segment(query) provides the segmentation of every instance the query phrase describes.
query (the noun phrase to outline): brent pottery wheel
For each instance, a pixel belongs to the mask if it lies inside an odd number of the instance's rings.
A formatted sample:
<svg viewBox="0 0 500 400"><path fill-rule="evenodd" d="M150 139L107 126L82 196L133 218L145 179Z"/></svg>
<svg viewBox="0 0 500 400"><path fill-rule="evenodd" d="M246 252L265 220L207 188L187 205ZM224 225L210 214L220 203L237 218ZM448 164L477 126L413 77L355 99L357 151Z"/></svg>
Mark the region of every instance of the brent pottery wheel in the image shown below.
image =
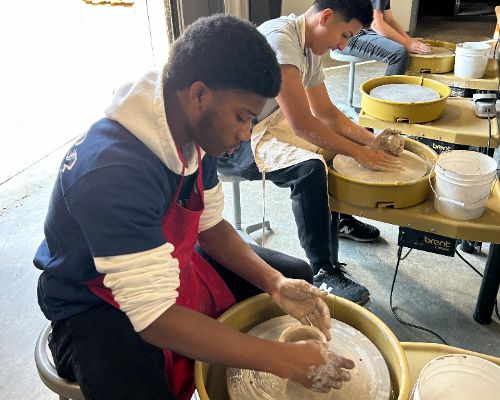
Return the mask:
<svg viewBox="0 0 500 400"><path fill-rule="evenodd" d="M341 321L363 333L377 348L382 355L389 370L392 388L392 400L408 400L410 393L410 378L408 363L403 348L391 330L377 317L369 311L358 305L344 299L328 295L325 300L331 312L335 309L335 319ZM259 324L284 315L283 311L275 304L267 294L262 294L244 301L234 306L223 314L218 320L226 325L243 332L249 332ZM229 396L227 392L226 377L226 366L196 361L195 366L195 381L200 400L228 400Z"/></svg>
<svg viewBox="0 0 500 400"><path fill-rule="evenodd" d="M349 400L353 399L374 400L389 400L391 393L391 388L389 372L386 364L381 354L376 347L365 335L348 325L340 321L332 319L332 339L329 343L329 349L338 354L351 359L355 362L356 366L351 372L351 381L344 383L340 390L332 390L327 393L320 393L309 390L300 384L291 380L283 379L272 374L258 371L232 368L227 368L227 383L230 400L258 400L262 399L289 400ZM282 316L267 321L257 326L247 333L251 335L270 340L283 340L282 336L285 331L285 338L295 341L301 337L308 337L316 335L315 328L310 331L301 328L300 322L289 316Z"/></svg>
<svg viewBox="0 0 500 400"><path fill-rule="evenodd" d="M438 74L451 72L454 68L456 44L437 40L427 40L425 39L421 41L431 47L432 50L430 54L419 54L409 53L409 64L406 70L415 73L434 73Z"/></svg>
<svg viewBox="0 0 500 400"><path fill-rule="evenodd" d="M428 78L402 75L394 75L375 78L367 80L361 85L360 90L362 95L361 102L361 107L364 112L372 117L383 121L394 122L422 123L432 121L438 119L442 114L446 106L446 102L451 93L451 89L447 85ZM409 84L422 86L431 89L439 94L439 98L434 100L424 101L400 102L380 99L370 95L373 89L385 85L398 85L400 84Z"/></svg>

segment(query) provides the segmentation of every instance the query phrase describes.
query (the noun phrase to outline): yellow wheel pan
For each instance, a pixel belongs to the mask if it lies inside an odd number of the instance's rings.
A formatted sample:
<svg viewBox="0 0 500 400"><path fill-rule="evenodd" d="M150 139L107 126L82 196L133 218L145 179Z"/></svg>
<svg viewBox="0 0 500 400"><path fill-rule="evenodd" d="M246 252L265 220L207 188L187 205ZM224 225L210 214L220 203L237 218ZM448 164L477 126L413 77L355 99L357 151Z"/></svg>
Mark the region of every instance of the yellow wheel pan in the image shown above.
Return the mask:
<svg viewBox="0 0 500 400"><path fill-rule="evenodd" d="M451 89L444 84L431 79L420 77L400 75L373 78L366 81L360 86L361 96L361 106L364 112L373 117L384 121L393 122L399 122L420 123L432 121L439 118L442 114L445 108L447 99L451 93ZM440 95L440 99L423 102L406 103L384 100L373 97L369 93L373 88L387 84L412 84L424 86L435 90Z"/></svg>
<svg viewBox="0 0 500 400"><path fill-rule="evenodd" d="M453 54L445 55L430 55L409 53L409 64L406 70L416 73L447 73L454 70L455 53L456 45L452 43L436 40L420 40L424 43L430 46L437 47L442 47L453 51Z"/></svg>
<svg viewBox="0 0 500 400"><path fill-rule="evenodd" d="M409 368L404 351L400 343L390 329L376 316L364 308L345 299L328 295L326 301L331 310L335 309L335 318L350 325L360 331L374 343L382 354L388 366L394 393L394 400L408 400L410 392ZM218 320L240 331L246 332L261 323L284 314L282 310L275 304L267 294L262 294L244 301L234 306L223 314ZM195 365L195 383L201 400L229 400L226 385L226 368L220 365L214 365L197 361Z"/></svg>
<svg viewBox="0 0 500 400"><path fill-rule="evenodd" d="M347 203L364 207L385 207L390 206L396 208L404 208L413 206L426 200L429 196L431 191L428 180L428 174L417 180L401 183L396 182L392 183L367 183L362 181L347 177L336 172L333 168L328 167L328 186L329 194L335 198ZM418 155L428 162L431 167L434 164L437 158L436 152L424 144L409 138L405 138L405 149Z"/></svg>

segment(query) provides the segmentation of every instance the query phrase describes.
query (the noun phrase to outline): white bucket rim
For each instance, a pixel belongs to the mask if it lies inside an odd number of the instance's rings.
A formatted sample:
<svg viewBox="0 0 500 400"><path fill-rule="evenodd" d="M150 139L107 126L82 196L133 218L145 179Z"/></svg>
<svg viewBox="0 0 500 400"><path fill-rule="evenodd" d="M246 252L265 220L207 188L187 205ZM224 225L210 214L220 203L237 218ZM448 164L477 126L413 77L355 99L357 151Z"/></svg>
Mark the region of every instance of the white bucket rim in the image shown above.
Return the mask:
<svg viewBox="0 0 500 400"><path fill-rule="evenodd" d="M458 185L467 186L476 186L483 185L489 182L495 178L497 170L495 170L488 174L482 175L469 175L464 178L455 176L457 175L450 170L446 170L436 165L435 171L437 175L444 177L449 180Z"/></svg>
<svg viewBox="0 0 500 400"><path fill-rule="evenodd" d="M500 366L484 358L473 355L460 353L451 353L453 354L448 354L437 357L427 362L421 370L414 386L411 398L415 400L422 400L423 387L433 375L428 376L428 374L433 372L432 367L442 360L447 361L451 365L449 367L453 366L455 360L468 360L472 363L468 369L483 373L483 374L475 373L476 377L484 377L484 371L488 371L491 375L491 377L495 377L497 373L500 373ZM436 368L446 367L446 362L443 366L440 365ZM497 383L499 380L489 380ZM456 366L459 363L455 363Z"/></svg>
<svg viewBox="0 0 500 400"><path fill-rule="evenodd" d="M490 174L495 175L497 168L497 162L491 157L485 154L478 152L467 150L449 150L451 151L442 152L438 157L434 165L445 171L447 171L454 174L465 177L470 177L489 176ZM473 173L468 173L461 171L455 171L444 165L447 162L464 162L463 157L468 158L468 161L472 162L476 161L483 162L487 162L489 168L492 168L488 172L480 173L481 174ZM455 156L463 158L461 160L450 160L450 158ZM461 177L456 177L459 179Z"/></svg>
<svg viewBox="0 0 500 400"><path fill-rule="evenodd" d="M460 43L455 47L458 49L463 49L481 51L489 50L491 49L491 45L487 43L483 42L469 42L471 41L467 42Z"/></svg>

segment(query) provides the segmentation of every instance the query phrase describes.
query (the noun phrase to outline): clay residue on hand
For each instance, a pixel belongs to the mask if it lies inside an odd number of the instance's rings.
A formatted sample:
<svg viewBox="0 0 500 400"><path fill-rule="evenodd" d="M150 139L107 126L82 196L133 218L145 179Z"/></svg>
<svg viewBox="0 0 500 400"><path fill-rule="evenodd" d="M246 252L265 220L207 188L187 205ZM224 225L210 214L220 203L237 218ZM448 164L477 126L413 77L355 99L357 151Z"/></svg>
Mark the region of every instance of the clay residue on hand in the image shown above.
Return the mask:
<svg viewBox="0 0 500 400"><path fill-rule="evenodd" d="M332 389L340 389L343 382L349 381L351 378L350 372L345 369L350 369L354 368L354 361L342 357L328 350L328 346L326 343L322 343L321 354L325 362L323 365L309 367L307 377L312 380L311 390L318 392L326 393Z"/></svg>

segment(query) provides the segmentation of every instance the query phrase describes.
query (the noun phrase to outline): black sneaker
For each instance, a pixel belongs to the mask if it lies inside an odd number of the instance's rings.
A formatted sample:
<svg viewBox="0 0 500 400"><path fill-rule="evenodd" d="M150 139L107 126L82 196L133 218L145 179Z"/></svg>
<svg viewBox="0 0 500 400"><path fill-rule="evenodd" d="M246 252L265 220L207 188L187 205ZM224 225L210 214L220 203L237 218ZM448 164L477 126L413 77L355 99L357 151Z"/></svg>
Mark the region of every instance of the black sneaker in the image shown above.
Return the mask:
<svg viewBox="0 0 500 400"><path fill-rule="evenodd" d="M347 238L353 240L360 242L372 242L376 240L380 235L380 230L370 224L366 224L358 220L351 216L346 216L339 220L339 228L338 233L339 237Z"/></svg>
<svg viewBox="0 0 500 400"><path fill-rule="evenodd" d="M334 267L330 270L321 269L313 278L313 285L322 290L351 301L360 305L364 305L369 299L370 293L365 287L355 282L344 274L340 267Z"/></svg>

